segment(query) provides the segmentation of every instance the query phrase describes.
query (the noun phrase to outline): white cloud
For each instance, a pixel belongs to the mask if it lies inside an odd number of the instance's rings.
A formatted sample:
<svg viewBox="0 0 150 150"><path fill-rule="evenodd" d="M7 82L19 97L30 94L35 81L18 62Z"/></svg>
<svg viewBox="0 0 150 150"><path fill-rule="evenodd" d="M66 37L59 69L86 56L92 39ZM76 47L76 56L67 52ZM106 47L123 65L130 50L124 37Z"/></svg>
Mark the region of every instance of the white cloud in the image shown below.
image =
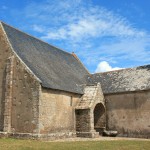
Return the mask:
<svg viewBox="0 0 150 150"><path fill-rule="evenodd" d="M33 30L40 33L44 32L44 27L34 24L35 25L32 25Z"/></svg>
<svg viewBox="0 0 150 150"><path fill-rule="evenodd" d="M46 34L41 38L48 39L58 39L60 40L65 39L78 41L89 38L95 38L108 36L117 37L141 37L145 36L145 32L143 31L138 30L134 28L126 21L122 18L110 12L105 10L105 9L98 7L100 8L90 8L90 9L83 12L82 11L77 15L81 16L77 18L72 16L73 21L66 21L65 24L57 27L51 28L53 27L47 28ZM66 16L65 13L62 15ZM80 15L80 14L84 14L85 15ZM75 20L73 19L74 17L75 19Z"/></svg>
<svg viewBox="0 0 150 150"><path fill-rule="evenodd" d="M15 10L15 14L20 21L23 18L19 18L18 14L22 17L28 21L29 28L26 23L27 32L31 26L34 31L40 33L34 35L38 35L43 39L60 47L69 51L74 51L82 60L87 67L88 67L93 73L98 63L106 60L110 63L114 65L114 63L119 64L123 64L122 67L128 67L146 64L150 62L150 50L150 37L148 32L144 30L136 28L136 24L130 22L125 18L103 7L94 5L91 0L54 0L56 1L49 0L38 2L33 2L27 5L20 15L20 9L17 13Z"/></svg>
<svg viewBox="0 0 150 150"><path fill-rule="evenodd" d="M122 68L109 66L111 65L107 62L105 61L103 61L99 63L95 71L96 73L101 72L111 71L116 70L122 69Z"/></svg>
<svg viewBox="0 0 150 150"><path fill-rule="evenodd" d="M24 13L27 18L30 18L31 22L36 22L36 28L38 28L38 22L41 26L41 24L45 25L45 29L43 32L42 38L44 39L51 40L63 40L76 41L80 42L84 39L91 38L96 38L108 36L117 37L125 37L130 36L135 37L144 36L146 32L139 30L138 30L131 25L126 19L100 6L94 6L90 0L85 1L83 0L54 0L56 1L47 0L47 1L39 3L35 3L35 2L30 4L25 8ZM41 32L40 29L39 32Z"/></svg>

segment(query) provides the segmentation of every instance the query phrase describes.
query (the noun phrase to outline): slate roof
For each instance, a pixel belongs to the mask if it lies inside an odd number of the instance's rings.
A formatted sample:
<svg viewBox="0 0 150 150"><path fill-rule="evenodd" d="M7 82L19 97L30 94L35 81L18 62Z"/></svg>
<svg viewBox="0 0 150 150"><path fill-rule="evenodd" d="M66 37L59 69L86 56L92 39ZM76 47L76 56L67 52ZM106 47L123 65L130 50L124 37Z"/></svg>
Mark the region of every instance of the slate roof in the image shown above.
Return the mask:
<svg viewBox="0 0 150 150"><path fill-rule="evenodd" d="M76 59L73 55L53 46L27 34L20 31L4 23L1 23L4 29L10 43L13 49L22 60L32 71L41 81L42 86L48 88L55 89L77 93L82 94L84 89L80 86L85 82L85 76L88 75L88 72L77 58Z"/></svg>
<svg viewBox="0 0 150 150"><path fill-rule="evenodd" d="M132 68L113 71L107 72L102 73L90 74L88 72L77 57L58 48L40 40L14 28L2 22L1 23L9 41L12 47L15 52L30 69L41 81L41 85L46 88L56 89L76 93L83 94L84 85L97 85L98 81L101 84L104 94L123 92L132 91L146 90L150 89L150 65L148 65Z"/></svg>
<svg viewBox="0 0 150 150"><path fill-rule="evenodd" d="M122 92L133 91L146 90L150 89L150 65L144 65L146 66L142 66L133 68L119 70L107 72L102 73L98 73L90 75L87 76L87 83L88 85L92 84L95 85L99 82L101 83L102 89L104 93L105 94Z"/></svg>

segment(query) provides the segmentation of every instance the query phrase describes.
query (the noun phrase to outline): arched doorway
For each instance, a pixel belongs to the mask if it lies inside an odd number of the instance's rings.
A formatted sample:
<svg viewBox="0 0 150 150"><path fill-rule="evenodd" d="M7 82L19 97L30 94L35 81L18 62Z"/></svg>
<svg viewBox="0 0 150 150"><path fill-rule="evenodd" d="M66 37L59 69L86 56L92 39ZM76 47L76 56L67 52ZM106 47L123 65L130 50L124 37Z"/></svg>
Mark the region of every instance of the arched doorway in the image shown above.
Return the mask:
<svg viewBox="0 0 150 150"><path fill-rule="evenodd" d="M98 131L101 135L106 126L106 111L104 105L101 103L99 103L95 106L94 111L94 129L95 129L97 133Z"/></svg>

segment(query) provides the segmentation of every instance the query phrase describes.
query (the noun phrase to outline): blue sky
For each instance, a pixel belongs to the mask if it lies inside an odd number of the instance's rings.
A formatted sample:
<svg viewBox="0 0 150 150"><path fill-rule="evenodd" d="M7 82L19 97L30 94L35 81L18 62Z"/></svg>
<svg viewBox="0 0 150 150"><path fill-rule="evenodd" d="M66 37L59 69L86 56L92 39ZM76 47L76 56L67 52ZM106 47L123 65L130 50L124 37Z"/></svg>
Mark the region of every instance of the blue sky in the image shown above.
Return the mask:
<svg viewBox="0 0 150 150"><path fill-rule="evenodd" d="M61 48L69 52L75 52L81 60L91 73L105 71L113 70L121 68L125 68L143 65L150 64L150 5L150 1L146 0L84 0L54 0L56 1L49 0L26 0L22 1L18 0L0 0L0 19L8 24L9 24L43 40L51 44Z"/></svg>

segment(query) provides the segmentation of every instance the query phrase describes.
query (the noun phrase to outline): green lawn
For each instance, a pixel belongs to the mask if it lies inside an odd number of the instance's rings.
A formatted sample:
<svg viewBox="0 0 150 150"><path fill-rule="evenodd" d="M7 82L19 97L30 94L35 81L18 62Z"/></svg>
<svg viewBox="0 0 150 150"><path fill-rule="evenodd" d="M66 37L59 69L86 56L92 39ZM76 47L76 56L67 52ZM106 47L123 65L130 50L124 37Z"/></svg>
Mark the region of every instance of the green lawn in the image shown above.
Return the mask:
<svg viewBox="0 0 150 150"><path fill-rule="evenodd" d="M150 150L150 141L143 141L127 140L109 141L91 141L73 142L48 142L31 140L27 140L9 139L2 139L4 138L0 139L0 150Z"/></svg>

